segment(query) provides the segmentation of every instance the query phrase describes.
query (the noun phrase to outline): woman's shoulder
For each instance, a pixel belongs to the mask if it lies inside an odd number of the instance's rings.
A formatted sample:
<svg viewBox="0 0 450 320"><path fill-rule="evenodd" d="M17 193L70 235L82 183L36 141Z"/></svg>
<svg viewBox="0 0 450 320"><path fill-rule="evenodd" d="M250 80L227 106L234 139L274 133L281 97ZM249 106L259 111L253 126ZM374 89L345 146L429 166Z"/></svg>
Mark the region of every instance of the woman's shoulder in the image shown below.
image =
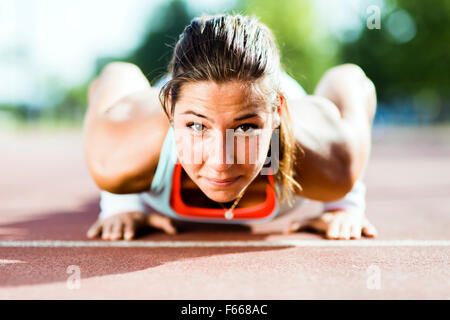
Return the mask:
<svg viewBox="0 0 450 320"><path fill-rule="evenodd" d="M285 96L287 100L289 100L303 97L307 94L306 92L300 84L292 77L287 73L283 70L280 75L280 85L281 89Z"/></svg>

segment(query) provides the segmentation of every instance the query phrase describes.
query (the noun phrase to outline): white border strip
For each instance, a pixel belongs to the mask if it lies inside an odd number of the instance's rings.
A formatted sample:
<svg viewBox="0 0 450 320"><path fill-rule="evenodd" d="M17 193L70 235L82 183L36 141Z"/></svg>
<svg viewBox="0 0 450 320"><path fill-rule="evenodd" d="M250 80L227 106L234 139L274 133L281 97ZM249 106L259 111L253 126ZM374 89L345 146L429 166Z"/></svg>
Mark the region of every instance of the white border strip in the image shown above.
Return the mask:
<svg viewBox="0 0 450 320"><path fill-rule="evenodd" d="M163 248L171 247L175 248L192 247L408 247L450 247L450 240L373 240L369 239L367 240L284 240L250 241L122 241L71 241L53 240L31 241L0 241L0 247L46 248L88 248L92 247L135 248Z"/></svg>

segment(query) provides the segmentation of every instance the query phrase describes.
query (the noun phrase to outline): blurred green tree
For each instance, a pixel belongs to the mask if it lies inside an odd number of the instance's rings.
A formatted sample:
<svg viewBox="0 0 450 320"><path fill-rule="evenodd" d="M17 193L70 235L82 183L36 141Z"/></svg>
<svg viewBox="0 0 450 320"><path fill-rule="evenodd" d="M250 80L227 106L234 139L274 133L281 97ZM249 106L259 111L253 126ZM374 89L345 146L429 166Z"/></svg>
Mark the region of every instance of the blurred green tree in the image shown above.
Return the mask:
<svg viewBox="0 0 450 320"><path fill-rule="evenodd" d="M120 60L130 62L139 66L150 81L153 82L165 73L175 44L179 35L189 23L193 16L189 12L185 2L181 0L173 0L164 4L155 10L153 15L148 20L146 28L147 32L142 39L141 43L131 55L125 56L102 57L98 59L95 74L98 74L105 65L112 61ZM68 90L62 99L56 102L46 110L42 112L42 116L49 121L81 123L87 104L87 91L89 83L93 80L92 77L87 82Z"/></svg>
<svg viewBox="0 0 450 320"><path fill-rule="evenodd" d="M143 71L150 81L154 81L167 71L167 67L172 55L173 49L178 39L178 37L193 17L189 12L186 4L180 0L173 0L166 4L154 13L156 14L149 20L148 28L149 32L144 37L142 43L132 55L128 57L128 61L137 64Z"/></svg>
<svg viewBox="0 0 450 320"><path fill-rule="evenodd" d="M329 35L324 25L320 24L318 15L313 2L309 0L285 0L281 1L265 0L243 0L238 4L236 9L247 15L254 15L259 18L261 22L267 25L272 31L280 50L282 64L287 72L301 84L308 93L312 93L315 86L325 71L330 67L337 63L338 53L338 44L336 40Z"/></svg>
<svg viewBox="0 0 450 320"><path fill-rule="evenodd" d="M380 29L369 29L365 27L367 16L365 10L361 12L361 19L362 31L360 37L354 42L343 43L341 57L344 62L353 62L359 64L376 84L379 100L390 101L397 99L408 101L418 111L426 109L433 114L437 120L445 114L450 107L449 99L450 75L450 1L444 0L430 2L415 0L385 0L383 6Z"/></svg>
<svg viewBox="0 0 450 320"><path fill-rule="evenodd" d="M55 103L47 108L41 111L41 117L45 122L66 123L81 124L84 117L84 114L87 107L87 96L88 88L90 81L81 84L77 86L71 88L65 92L64 96L60 99L55 101Z"/></svg>
<svg viewBox="0 0 450 320"><path fill-rule="evenodd" d="M326 35L324 31L317 26L314 7L311 1L285 0L281 2L274 2L270 0L242 0L237 2L225 12L256 16L272 30L281 52L282 63L286 71L294 77L308 92L312 92L315 85L325 70L336 63L337 41ZM138 47L129 56L117 57L103 57L97 61L97 75L107 63L115 60L128 61L139 66L152 84L160 78L166 71L178 38L184 29L199 12L191 12L184 0L173 0L158 7L150 17L146 26L147 31ZM68 92L67 96L56 107L51 109L51 114L58 118L66 116L76 120L81 113L75 110L81 106L85 106L85 99L87 85L83 85Z"/></svg>
<svg viewBox="0 0 450 320"><path fill-rule="evenodd" d="M304 86L307 91L311 92L325 70L337 62L336 58L338 48L336 40L326 34L325 30L317 26L313 3L309 0L285 0L281 2L276 2L269 0L242 0L235 3L235 7L230 7L226 12L256 16L272 30L281 52L282 63L285 69ZM172 55L173 49L178 37L194 16L201 13L191 14L187 5L181 0L173 0L161 7L149 21L149 31L138 48L128 57L122 59L137 64L149 78L153 82L167 70L167 66Z"/></svg>
<svg viewBox="0 0 450 320"><path fill-rule="evenodd" d="M140 44L129 56L121 57L112 57L100 59L97 65L97 73L109 62L115 60L120 60L130 62L138 65L149 80L153 83L165 73L172 55L173 49L177 41L179 36L193 17L186 4L183 0L173 0L163 4L155 10L148 20L146 28L147 32L143 37Z"/></svg>

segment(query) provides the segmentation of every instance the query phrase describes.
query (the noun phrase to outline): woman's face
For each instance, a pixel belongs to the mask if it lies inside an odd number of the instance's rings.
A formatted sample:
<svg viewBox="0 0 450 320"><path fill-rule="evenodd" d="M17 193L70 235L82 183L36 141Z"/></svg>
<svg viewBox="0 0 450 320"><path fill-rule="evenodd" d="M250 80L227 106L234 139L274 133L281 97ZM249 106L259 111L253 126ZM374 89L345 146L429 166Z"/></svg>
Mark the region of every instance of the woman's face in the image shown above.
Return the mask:
<svg viewBox="0 0 450 320"><path fill-rule="evenodd" d="M233 81L221 84L210 81L183 83L175 108L173 123L179 159L186 173L209 198L218 202L228 202L236 198L242 190L252 182L258 175L266 159L273 130L279 125L277 114L272 113L266 102L249 86L240 81ZM232 182L219 183L230 178Z"/></svg>

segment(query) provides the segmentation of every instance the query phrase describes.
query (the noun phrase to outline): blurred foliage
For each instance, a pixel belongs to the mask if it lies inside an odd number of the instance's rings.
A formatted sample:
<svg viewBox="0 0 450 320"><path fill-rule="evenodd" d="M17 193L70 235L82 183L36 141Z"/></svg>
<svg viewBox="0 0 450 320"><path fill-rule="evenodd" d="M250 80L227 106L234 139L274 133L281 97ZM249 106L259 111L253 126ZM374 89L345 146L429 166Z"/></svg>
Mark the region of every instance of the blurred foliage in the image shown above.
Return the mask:
<svg viewBox="0 0 450 320"><path fill-rule="evenodd" d="M169 2L165 3L153 12L148 21L146 29L147 31L138 47L130 56L120 57L112 57L99 60L97 71L98 72L108 63L115 60L127 61L138 65L149 80L153 83L165 73L172 55L173 49L177 41L179 36L194 16L189 11L187 6L183 0L172 0Z"/></svg>
<svg viewBox="0 0 450 320"><path fill-rule="evenodd" d="M124 61L133 63L139 66L148 79L153 83L165 73L173 51L173 48L180 34L193 17L184 1L180 0L173 0L163 4L153 12L148 19L146 28L147 32L144 35L139 46L128 56L100 57L97 61L96 71L94 77L98 75L105 65L113 61ZM64 98L43 112L42 117L47 120L62 121L69 119L81 125L87 104L87 96L89 84L94 78L90 78L86 83L68 90Z"/></svg>
<svg viewBox="0 0 450 320"><path fill-rule="evenodd" d="M179 0L170 2L155 12L155 16L149 20L149 31L144 38L141 45L127 60L139 66L143 72L152 82L161 76L167 71L167 67L170 61L174 47L181 33L193 17L189 13L186 4ZM159 23L155 25L152 23L158 14Z"/></svg>
<svg viewBox="0 0 450 320"><path fill-rule="evenodd" d="M81 124L84 117L85 112L88 103L87 98L88 89L90 82L90 80L80 85L67 90L65 95L60 101L46 109L42 111L42 116L43 120L48 122L52 120L56 122L60 122L68 120L72 122Z"/></svg>
<svg viewBox="0 0 450 320"><path fill-rule="evenodd" d="M440 0L429 2L417 0L384 0L381 13L381 29L368 29L365 24L369 14L365 11L372 1L360 0L360 23L360 35L354 39L337 37L328 30L325 23L320 23L312 0L240 0L226 12L254 15L271 29L280 50L282 63L286 71L293 77L311 94L319 79L328 68L339 63L350 62L360 65L375 83L379 99L382 104L391 108L398 104L414 112L427 112L431 120L450 119L450 99L449 95L450 81L450 1ZM98 59L95 75L109 62L118 60L132 62L139 66L152 84L165 73L178 37L192 18L202 12L192 12L184 0L171 0L164 3L149 16L145 33L139 46L128 56L102 57ZM64 97L55 100L52 106L48 106L39 113L24 106L5 106L0 109L0 115L8 113L15 117L29 122L40 117L49 121L70 121L81 125L87 104L87 90L92 77L87 82L64 92Z"/></svg>
<svg viewBox="0 0 450 320"><path fill-rule="evenodd" d="M228 12L256 16L271 29L278 44L281 52L282 63L285 69L304 86L307 91L312 91L324 71L336 62L337 41L326 35L324 31L315 26L315 19L312 1L285 0L281 2L276 2L269 0L242 0L233 8L229 8ZM148 32L144 37L139 47L129 57L122 57L118 60L132 62L139 66L152 83L167 71L167 67L172 55L173 49L181 33L190 22L190 20L201 13L190 14L188 6L181 0L173 0L159 8L149 20ZM119 59L109 58L111 59L103 59L99 65L99 70L110 61Z"/></svg>
<svg viewBox="0 0 450 320"><path fill-rule="evenodd" d="M325 30L317 22L318 18L315 13L312 1L286 0L281 1L265 0L242 0L238 6L238 10L247 15L254 15L259 18L261 22L267 25L272 31L281 53L281 59L284 69L304 87L307 92L311 94L319 79L328 68L337 63L337 55L338 45L337 41L327 34Z"/></svg>
<svg viewBox="0 0 450 320"><path fill-rule="evenodd" d="M385 6L386 10L382 10L381 29L369 29L365 27L367 16L366 12L361 12L361 23L363 27L361 35L355 42L343 43L341 51L341 61L356 63L362 67L370 78L374 81L379 99L384 102L400 100L402 104L408 104L418 112L429 112L436 121L445 118L449 115L450 107L450 97L449 93L450 81L450 1L440 0L431 2L415 0L385 0Z"/></svg>

